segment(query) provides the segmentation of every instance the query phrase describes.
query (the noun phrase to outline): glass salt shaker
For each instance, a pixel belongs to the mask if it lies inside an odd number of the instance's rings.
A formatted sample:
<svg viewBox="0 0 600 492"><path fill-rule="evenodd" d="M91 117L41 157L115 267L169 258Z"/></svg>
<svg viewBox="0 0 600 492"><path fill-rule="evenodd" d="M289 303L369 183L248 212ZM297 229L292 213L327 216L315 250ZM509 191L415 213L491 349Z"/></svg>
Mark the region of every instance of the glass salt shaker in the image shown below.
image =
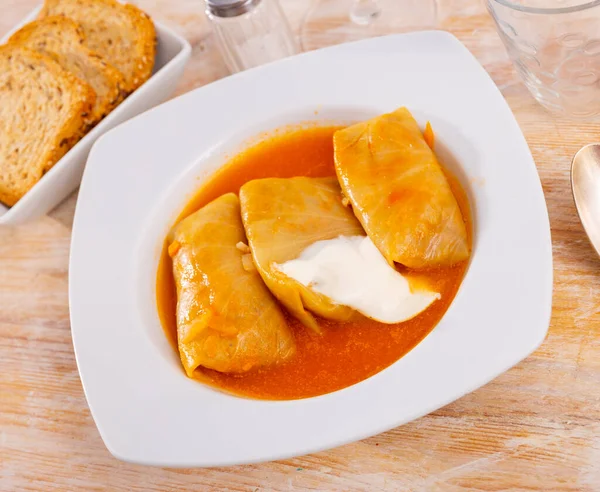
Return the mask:
<svg viewBox="0 0 600 492"><path fill-rule="evenodd" d="M206 14L211 21L225 60L228 67L232 72L237 72L298 53L297 45L286 18L277 0L206 0Z"/></svg>

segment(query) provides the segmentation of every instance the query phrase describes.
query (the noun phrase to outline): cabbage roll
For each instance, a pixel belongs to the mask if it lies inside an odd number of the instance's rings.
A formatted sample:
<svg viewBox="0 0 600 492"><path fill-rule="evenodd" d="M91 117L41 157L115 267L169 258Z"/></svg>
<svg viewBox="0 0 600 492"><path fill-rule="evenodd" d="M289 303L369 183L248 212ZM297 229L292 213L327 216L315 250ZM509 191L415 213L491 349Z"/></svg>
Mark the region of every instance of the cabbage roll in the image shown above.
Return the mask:
<svg viewBox="0 0 600 492"><path fill-rule="evenodd" d="M201 366L225 373L241 373L257 367L266 366L285 360L295 352L295 341L280 307L264 284L256 270L250 271L243 268L243 245L246 240L240 214L239 198L234 194L230 193L220 197L186 218L176 225L170 235L169 253L172 258L177 295L177 334L180 357L186 372L190 378L196 367Z"/></svg>
<svg viewBox="0 0 600 492"><path fill-rule="evenodd" d="M371 239L390 264L396 262L411 268L420 268L452 265L468 258L470 254L466 228L459 206L441 167L411 114L405 107L392 112L338 131L334 135L335 169L343 191L352 204L353 210Z"/></svg>
<svg viewBox="0 0 600 492"><path fill-rule="evenodd" d="M243 185L240 191L242 218L255 264L263 279L271 291L288 310L306 326L320 333L318 325L312 313L328 319L347 320L358 314L351 308L337 304L324 295L315 292L279 271L277 265L297 258L309 246L318 241L344 236L366 235L350 209L343 204L340 186L335 178L318 178L296 177L287 179L273 178L254 180Z"/></svg>

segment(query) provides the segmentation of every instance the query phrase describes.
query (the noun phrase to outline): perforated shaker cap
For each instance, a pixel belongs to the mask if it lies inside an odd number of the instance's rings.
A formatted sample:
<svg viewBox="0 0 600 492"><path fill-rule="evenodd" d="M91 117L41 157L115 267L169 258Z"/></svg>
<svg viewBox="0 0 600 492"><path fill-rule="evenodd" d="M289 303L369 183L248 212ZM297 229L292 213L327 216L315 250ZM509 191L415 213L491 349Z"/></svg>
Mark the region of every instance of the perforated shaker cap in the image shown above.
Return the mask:
<svg viewBox="0 0 600 492"><path fill-rule="evenodd" d="M211 14L218 17L235 17L248 12L261 2L261 0L206 0L207 11Z"/></svg>

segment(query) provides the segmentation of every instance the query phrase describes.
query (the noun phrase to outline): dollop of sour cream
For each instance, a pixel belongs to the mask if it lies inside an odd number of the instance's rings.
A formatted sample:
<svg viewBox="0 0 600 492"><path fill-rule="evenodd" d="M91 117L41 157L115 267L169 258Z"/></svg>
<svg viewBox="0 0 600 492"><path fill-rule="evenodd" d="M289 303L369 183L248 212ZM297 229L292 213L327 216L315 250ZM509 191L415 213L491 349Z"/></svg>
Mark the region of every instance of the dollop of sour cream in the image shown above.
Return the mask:
<svg viewBox="0 0 600 492"><path fill-rule="evenodd" d="M441 296L421 285L413 291L408 279L389 265L383 256L370 239L365 236L341 236L337 238L316 242L305 249L298 258L275 265L278 270L309 288L328 297L334 302L351 307L368 317L384 323L397 323L411 319L423 311Z"/></svg>

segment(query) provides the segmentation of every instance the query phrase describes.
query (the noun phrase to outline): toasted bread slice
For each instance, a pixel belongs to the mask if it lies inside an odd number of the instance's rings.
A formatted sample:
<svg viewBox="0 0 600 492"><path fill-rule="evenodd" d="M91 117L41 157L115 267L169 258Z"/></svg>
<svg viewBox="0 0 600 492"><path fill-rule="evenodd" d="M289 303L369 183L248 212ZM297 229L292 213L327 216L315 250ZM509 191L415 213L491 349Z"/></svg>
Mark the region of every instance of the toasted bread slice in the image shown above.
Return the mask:
<svg viewBox="0 0 600 492"><path fill-rule="evenodd" d="M89 119L90 126L97 123L121 102L124 96L125 81L123 75L115 68L107 63L98 55L84 45L84 35L82 30L76 22L63 16L51 16L29 23L12 35L8 42L17 44L51 56L65 69L89 84L96 93L96 100Z"/></svg>
<svg viewBox="0 0 600 492"><path fill-rule="evenodd" d="M156 36L153 22L146 14L133 5L120 3L115 0L46 0L40 14L40 18L53 15L63 15L72 19L82 26L88 47L99 54L109 63L121 71L125 78L127 92L132 92L150 77L154 63L156 48Z"/></svg>
<svg viewBox="0 0 600 492"><path fill-rule="evenodd" d="M84 117L90 112L96 96L90 86L62 68L59 64L47 56L17 45L9 44L0 47L0 201L13 206L67 151L79 138L85 125Z"/></svg>

